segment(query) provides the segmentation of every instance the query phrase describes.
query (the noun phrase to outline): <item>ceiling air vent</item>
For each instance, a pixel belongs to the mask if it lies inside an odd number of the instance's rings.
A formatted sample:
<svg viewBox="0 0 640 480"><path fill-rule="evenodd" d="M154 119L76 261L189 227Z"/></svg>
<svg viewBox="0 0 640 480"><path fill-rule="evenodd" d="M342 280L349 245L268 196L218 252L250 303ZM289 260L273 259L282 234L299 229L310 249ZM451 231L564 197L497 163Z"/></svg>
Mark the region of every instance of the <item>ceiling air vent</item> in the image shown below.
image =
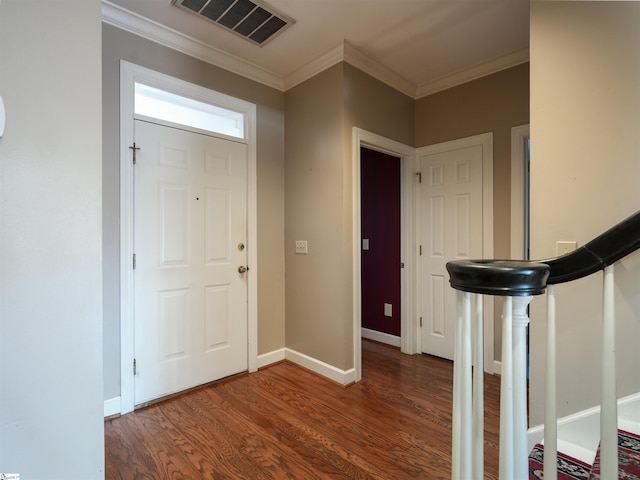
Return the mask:
<svg viewBox="0 0 640 480"><path fill-rule="evenodd" d="M205 18L243 37L260 46L264 45L281 33L294 23L294 20L280 13L260 0L172 0L173 4Z"/></svg>

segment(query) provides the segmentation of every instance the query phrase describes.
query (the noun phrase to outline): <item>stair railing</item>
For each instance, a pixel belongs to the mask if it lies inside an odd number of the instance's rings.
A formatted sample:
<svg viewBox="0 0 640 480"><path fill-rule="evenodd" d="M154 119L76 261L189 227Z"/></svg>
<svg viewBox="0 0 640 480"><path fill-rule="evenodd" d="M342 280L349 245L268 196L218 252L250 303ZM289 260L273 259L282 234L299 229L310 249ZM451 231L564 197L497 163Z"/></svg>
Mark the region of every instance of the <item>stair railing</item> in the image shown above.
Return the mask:
<svg viewBox="0 0 640 480"><path fill-rule="evenodd" d="M454 359L454 377L452 451L452 480L479 479L484 477L483 456L483 388L482 295L504 296L503 311L499 473L501 479L528 480L527 415L526 329L529 323L527 307L534 296L547 292L547 350L545 376L545 432L544 479L557 480L556 347L556 331L555 284L576 280L603 270L602 384L601 389L601 480L613 480L618 478L616 368L615 359L615 327L614 264L640 247L640 211L575 251L557 258L535 262L512 260L460 260L447 263L451 286L456 289L458 307Z"/></svg>

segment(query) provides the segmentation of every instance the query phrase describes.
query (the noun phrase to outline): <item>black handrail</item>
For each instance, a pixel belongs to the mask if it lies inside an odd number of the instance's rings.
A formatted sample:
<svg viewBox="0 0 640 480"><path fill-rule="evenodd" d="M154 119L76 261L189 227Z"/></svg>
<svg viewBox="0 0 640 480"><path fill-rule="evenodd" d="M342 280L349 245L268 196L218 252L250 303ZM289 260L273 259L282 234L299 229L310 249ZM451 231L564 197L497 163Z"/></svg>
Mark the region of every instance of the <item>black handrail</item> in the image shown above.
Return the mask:
<svg viewBox="0 0 640 480"><path fill-rule="evenodd" d="M512 296L538 295L545 292L546 285L568 282L590 275L611 265L640 248L640 210L583 246L565 255L551 259L536 261L504 260L460 260L448 262L446 267L450 275L450 284L455 289L468 292L493 295Z"/></svg>
<svg viewBox="0 0 640 480"><path fill-rule="evenodd" d="M557 284L571 281L588 276L611 265L640 248L640 210L619 223L583 246L574 251L559 257L540 261L550 266L550 274L546 284Z"/></svg>

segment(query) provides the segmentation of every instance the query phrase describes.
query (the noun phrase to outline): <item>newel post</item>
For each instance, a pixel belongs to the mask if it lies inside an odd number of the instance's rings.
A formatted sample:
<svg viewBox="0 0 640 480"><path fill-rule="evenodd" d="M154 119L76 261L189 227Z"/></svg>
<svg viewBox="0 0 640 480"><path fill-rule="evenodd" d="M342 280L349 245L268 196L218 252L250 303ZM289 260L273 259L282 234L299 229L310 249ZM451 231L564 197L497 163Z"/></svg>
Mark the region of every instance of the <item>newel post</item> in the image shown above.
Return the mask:
<svg viewBox="0 0 640 480"><path fill-rule="evenodd" d="M468 479L471 468L469 458L481 453L474 450L473 455L469 455L472 430L470 421L476 425L475 430L482 429L482 423L474 421L470 413L469 400L471 357L463 347L469 344L470 321L469 294L504 296L502 344L502 363L500 429L500 479L528 479L527 425L527 395L526 391L527 371L526 332L529 321L526 309L534 296L544 293L549 272L549 265L541 263L524 261L478 260L460 260L447 263L451 286L458 291L458 330L456 334L456 348L466 353L454 358L454 403L453 407L452 480ZM481 462L475 463L474 478L482 478L482 473L475 470L483 468ZM471 403L475 403L483 396L478 392Z"/></svg>

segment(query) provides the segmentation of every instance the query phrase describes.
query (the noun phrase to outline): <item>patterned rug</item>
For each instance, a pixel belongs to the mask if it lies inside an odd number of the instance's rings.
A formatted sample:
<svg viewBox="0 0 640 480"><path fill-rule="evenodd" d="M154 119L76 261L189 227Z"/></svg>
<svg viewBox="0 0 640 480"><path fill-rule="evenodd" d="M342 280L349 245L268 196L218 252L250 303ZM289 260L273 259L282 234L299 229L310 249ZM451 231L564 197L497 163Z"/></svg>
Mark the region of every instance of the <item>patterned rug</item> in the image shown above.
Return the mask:
<svg viewBox="0 0 640 480"><path fill-rule="evenodd" d="M618 478L628 480L640 480L640 435L635 434L621 430L618 431L618 459L619 463ZM592 472L589 480L600 480L600 450L599 448L594 463Z"/></svg>
<svg viewBox="0 0 640 480"><path fill-rule="evenodd" d="M562 453L558 451L558 468L557 476L558 480L590 480L591 466L579 460ZM539 480L543 479L543 464L544 452L542 444L537 444L532 451L529 457L529 476L530 480Z"/></svg>

